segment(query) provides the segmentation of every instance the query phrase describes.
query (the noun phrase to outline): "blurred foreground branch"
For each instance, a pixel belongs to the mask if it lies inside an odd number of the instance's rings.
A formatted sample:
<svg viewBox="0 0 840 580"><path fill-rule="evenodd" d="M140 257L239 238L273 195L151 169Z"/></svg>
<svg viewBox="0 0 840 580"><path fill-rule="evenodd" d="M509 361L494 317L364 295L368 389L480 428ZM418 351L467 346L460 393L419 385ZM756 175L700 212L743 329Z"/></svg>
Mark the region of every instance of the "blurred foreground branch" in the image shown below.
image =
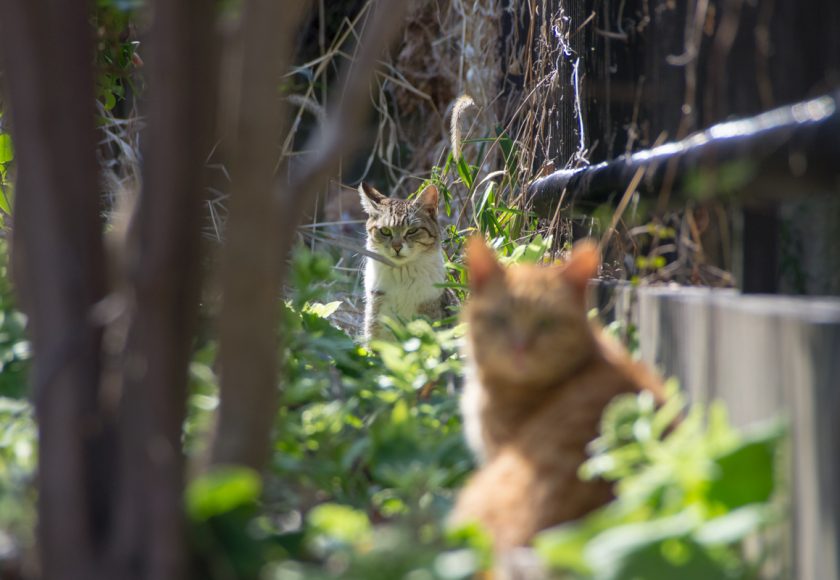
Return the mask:
<svg viewBox="0 0 840 580"><path fill-rule="evenodd" d="M284 261L292 247L302 215L339 166L340 160L362 145L363 124L369 111L370 87L381 55L401 31L406 4L404 0L374 1L373 10L364 27L355 57L340 74L339 87L327 113L327 120L304 150L316 152L298 165L287 163L274 180L273 197L267 195L272 188L269 170L284 121L276 91L277 75L289 66L288 41L294 29L277 32L271 23L295 21L285 8L283 19L271 17L279 9L272 2L258 1L246 6L244 29L245 44L237 147L239 151L234 172L234 192L224 269L225 303L222 315L221 359L222 365L221 402L213 449L212 463L237 463L260 470L268 458L272 426L278 410L277 373L277 299L285 278ZM249 63L249 59L257 62L273 50L274 55L269 62Z"/></svg>
<svg viewBox="0 0 840 580"><path fill-rule="evenodd" d="M123 384L120 405L120 464L115 531L109 540L113 545L113 578L132 579L180 580L187 577L190 562L183 514L184 462L181 440L186 408L188 370L199 306L201 261L200 240L206 175L204 165L214 132L217 86L217 44L214 33L216 4L213 0L157 1L154 6L151 46L148 127L144 140L143 187L127 242L127 276L134 304L123 367Z"/></svg>
<svg viewBox="0 0 840 580"><path fill-rule="evenodd" d="M241 76L229 80L238 85L238 105L232 110L235 135L227 150L232 151L232 189L222 266L224 296L220 319L220 344L221 384L219 412L210 460L216 464L238 463L258 470L266 463L270 449L270 435L278 404L277 378L278 374L277 299L283 254L279 250L279 221L271 194L280 139L287 129L286 102L278 97L277 85L291 60L295 36L306 13L304 1L278 2L274 0L253 0L244 4L240 34L241 50L238 61ZM223 103L223 107L233 107L236 103Z"/></svg>
<svg viewBox="0 0 840 580"><path fill-rule="evenodd" d="M14 210L13 261L17 295L28 317L34 355L31 381L38 425L38 540L43 577L58 580L92 578L100 541L107 537L111 490L108 480L114 468L107 429L110 422L98 396L102 331L88 316L93 306L105 296L105 266L97 180L94 122L93 33L88 21L87 4L60 0L3 0L0 4L0 37L5 87L9 99L17 169Z"/></svg>

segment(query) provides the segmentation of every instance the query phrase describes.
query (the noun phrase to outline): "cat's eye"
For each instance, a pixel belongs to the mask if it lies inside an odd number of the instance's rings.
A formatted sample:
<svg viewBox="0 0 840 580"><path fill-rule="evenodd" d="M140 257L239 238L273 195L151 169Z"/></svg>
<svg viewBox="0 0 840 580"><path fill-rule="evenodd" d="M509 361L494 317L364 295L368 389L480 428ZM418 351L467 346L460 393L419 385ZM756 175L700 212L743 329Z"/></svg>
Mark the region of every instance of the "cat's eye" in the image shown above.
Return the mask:
<svg viewBox="0 0 840 580"><path fill-rule="evenodd" d="M507 314L502 313L498 312L494 312L485 315L485 318L488 323L494 326L506 326L509 322Z"/></svg>
<svg viewBox="0 0 840 580"><path fill-rule="evenodd" d="M388 228L380 228L379 231L383 236L390 237L392 236L392 231Z"/></svg>
<svg viewBox="0 0 840 580"><path fill-rule="evenodd" d="M536 330L542 332L551 331L556 325L556 321L549 319L541 319L536 325Z"/></svg>
<svg viewBox="0 0 840 580"><path fill-rule="evenodd" d="M419 228L409 228L411 229L407 230L406 235L410 235L409 236L416 234L419 230Z"/></svg>

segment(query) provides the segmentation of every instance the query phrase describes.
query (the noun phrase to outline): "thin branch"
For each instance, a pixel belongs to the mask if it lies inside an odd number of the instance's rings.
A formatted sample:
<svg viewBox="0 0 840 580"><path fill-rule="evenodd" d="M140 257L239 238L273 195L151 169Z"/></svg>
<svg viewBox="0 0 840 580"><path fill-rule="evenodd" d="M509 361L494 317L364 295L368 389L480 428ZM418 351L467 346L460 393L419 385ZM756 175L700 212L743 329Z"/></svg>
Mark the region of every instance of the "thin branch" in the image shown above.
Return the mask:
<svg viewBox="0 0 840 580"><path fill-rule="evenodd" d="M328 123L322 126L304 149L317 152L300 166L288 166L286 174L278 182L275 189L283 222L282 231L288 247L305 208L309 206L314 196L338 167L340 159L361 145L359 137L369 110L371 80L379 65L380 55L396 38L402 29L402 22L406 7L406 0L378 0L362 34L357 54L341 74L341 89L333 100L327 114Z"/></svg>
<svg viewBox="0 0 840 580"><path fill-rule="evenodd" d="M397 264L385 256L358 246L357 244L346 242L331 236L317 236L311 233L306 234L321 242L341 248L372 259L391 267L397 267Z"/></svg>

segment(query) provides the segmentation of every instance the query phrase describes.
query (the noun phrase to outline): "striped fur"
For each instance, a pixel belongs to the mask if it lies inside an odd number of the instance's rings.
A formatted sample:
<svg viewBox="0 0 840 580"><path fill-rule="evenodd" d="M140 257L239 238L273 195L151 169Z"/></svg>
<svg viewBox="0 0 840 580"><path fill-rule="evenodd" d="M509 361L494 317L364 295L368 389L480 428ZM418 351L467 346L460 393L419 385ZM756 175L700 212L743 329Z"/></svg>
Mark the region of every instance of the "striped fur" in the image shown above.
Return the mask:
<svg viewBox="0 0 840 580"><path fill-rule="evenodd" d="M393 267L371 258L366 258L365 273L365 341L390 338L389 333L382 323L384 317L406 320L422 315L436 321L444 316L444 291L441 285L446 278L437 214L438 204L438 192L435 186L429 185L412 201L401 200L384 196L372 187L364 183L359 188L363 208L367 214L367 249L383 256L395 264Z"/></svg>

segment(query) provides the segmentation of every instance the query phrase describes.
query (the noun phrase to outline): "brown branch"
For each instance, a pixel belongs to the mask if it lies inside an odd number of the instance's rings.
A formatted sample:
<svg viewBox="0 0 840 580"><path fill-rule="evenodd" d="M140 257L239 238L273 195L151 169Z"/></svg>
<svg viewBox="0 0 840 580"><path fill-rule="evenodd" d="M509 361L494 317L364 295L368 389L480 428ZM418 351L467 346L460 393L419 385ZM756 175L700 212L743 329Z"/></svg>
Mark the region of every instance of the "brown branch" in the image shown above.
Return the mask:
<svg viewBox="0 0 840 580"><path fill-rule="evenodd" d="M87 313L105 294L104 254L99 209L95 152L93 73L93 40L85 3L56 0L3 0L0 4L0 35L16 150L17 176L13 240L15 274L20 302L28 315L34 353L33 368L34 395L39 432L38 503L38 537L43 578L76 579L93 577L96 550L107 532L107 513L110 488L105 481L112 461L97 394L100 365L101 330L92 323Z"/></svg>
<svg viewBox="0 0 840 580"><path fill-rule="evenodd" d="M133 579L179 580L189 576L183 510L183 460L181 438L186 405L187 375L198 308L200 277L200 239L205 180L204 161L210 149L216 108L216 53L213 33L216 3L212 0L156 1L151 43L148 127L144 139L143 187L129 234L128 278L134 297L134 309L125 358L120 440L121 462L117 529L113 538L114 577Z"/></svg>
<svg viewBox="0 0 840 580"><path fill-rule="evenodd" d="M235 111L236 135L230 150L234 151L232 167L232 192L223 261L223 284L224 298L220 320L220 348L221 378L220 405L211 458L214 464L236 463L259 469L266 463L270 449L270 432L278 406L277 371L278 346L276 325L279 279L283 256L278 246L279 220L273 208L271 192L280 137L286 132L286 101L279 98L277 86L290 61L295 37L307 3L302 1L253 0L245 3L242 26L241 78L230 80L239 87L239 103Z"/></svg>
<svg viewBox="0 0 840 580"><path fill-rule="evenodd" d="M315 196L338 167L341 157L350 153L361 144L359 137L369 108L370 84L382 53L400 31L405 7L405 0L376 1L375 9L362 34L356 59L342 72L339 96L328 110L327 123L305 149L318 152L300 166L284 168L274 185L273 216L259 216L259 231L250 232L250 242L243 241L240 251L228 250L226 279L246 271L248 276L240 282L229 281L228 291L241 285L236 296L225 296L229 310L223 323L223 343L227 344L222 361L222 399L213 460L217 463L239 463L261 470L267 458L272 425L277 412L276 339L276 301L286 273L278 266L291 250L296 229ZM277 33L254 22L254 30L248 34L254 45L272 46L272 41L263 36ZM258 189L249 195L252 213L269 207L258 197L265 175L264 171L252 184ZM273 235L265 234L264 229L269 222L275 230ZM259 303L243 307L246 299ZM236 321L237 313L244 313L246 318ZM243 228L252 227L243 220ZM254 261L244 267L242 261ZM236 193L243 196L244 188Z"/></svg>

